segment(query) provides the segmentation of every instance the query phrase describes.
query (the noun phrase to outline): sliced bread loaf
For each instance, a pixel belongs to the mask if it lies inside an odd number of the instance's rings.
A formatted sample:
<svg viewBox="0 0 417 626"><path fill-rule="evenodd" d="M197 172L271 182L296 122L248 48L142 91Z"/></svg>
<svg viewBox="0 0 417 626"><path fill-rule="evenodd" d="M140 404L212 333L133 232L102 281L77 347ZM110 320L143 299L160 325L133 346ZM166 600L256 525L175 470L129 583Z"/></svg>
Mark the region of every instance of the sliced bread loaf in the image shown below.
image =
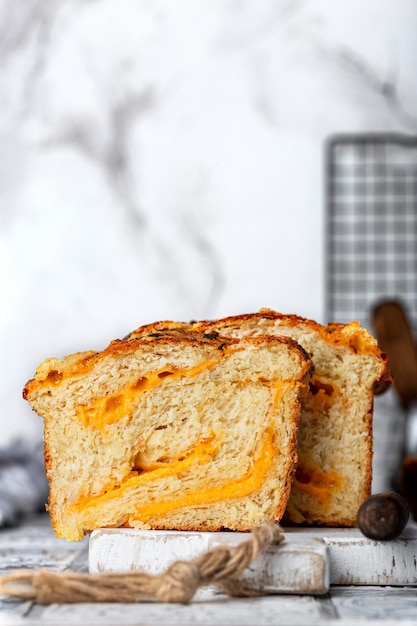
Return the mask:
<svg viewBox="0 0 417 626"><path fill-rule="evenodd" d="M142 328L123 340L115 340L104 351L79 353L62 359L47 359L24 388L24 396L36 412L45 419L45 460L50 487L49 510L57 536L76 541L95 528L126 526L140 528L197 530L219 530L225 528L245 531L267 520L280 520L286 508L296 456L298 426L300 414L300 397L308 386L313 370L312 362L306 352L291 338L267 336L223 338L216 332L195 331L176 324L164 331L157 325Z"/></svg>

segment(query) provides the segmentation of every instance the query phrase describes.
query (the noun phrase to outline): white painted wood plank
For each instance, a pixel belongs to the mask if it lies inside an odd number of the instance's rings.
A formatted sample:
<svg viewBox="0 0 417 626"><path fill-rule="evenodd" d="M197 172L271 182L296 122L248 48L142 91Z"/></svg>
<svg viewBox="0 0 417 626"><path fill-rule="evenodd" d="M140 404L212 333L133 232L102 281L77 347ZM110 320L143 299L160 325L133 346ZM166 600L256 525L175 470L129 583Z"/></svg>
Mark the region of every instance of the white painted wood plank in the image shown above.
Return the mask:
<svg viewBox="0 0 417 626"><path fill-rule="evenodd" d="M390 541L374 541L366 537L356 528L310 528L306 529L294 528L287 528L285 534L300 538L311 537L323 539L329 549L330 569L330 585L382 585L392 586L417 585L417 524L411 521L398 538Z"/></svg>
<svg viewBox="0 0 417 626"><path fill-rule="evenodd" d="M89 604L40 606L0 596L0 625L15 626L35 625L40 626L69 626L73 624L84 624L106 626L126 626L130 625L165 626L199 624L203 626L230 626L248 624L259 626L288 626L298 624L337 626L368 626L380 624L384 626L413 626L417 625L416 588L387 587L332 586L327 595L320 596L275 595L252 599L232 599L207 588L198 592L192 604L188 606L149 603L128 605L118 604ZM77 569L84 570L86 542L68 542L56 539L46 516L41 519L31 518L19 528L0 530L0 551L4 559L5 570L14 569L16 549L26 546L35 554L35 548L39 550L39 565L54 569L63 565L73 567L75 561L79 560ZM324 530L328 541L333 540L339 535L361 538L359 531L340 531L340 529L304 529L302 533L311 537L322 536ZM408 527L400 539L413 539L416 527ZM59 558L66 553L77 553L76 559L69 564L66 558ZM295 539L300 530L287 530L287 534ZM53 562L59 554L58 564ZM30 566L36 566L34 561Z"/></svg>
<svg viewBox="0 0 417 626"><path fill-rule="evenodd" d="M341 619L384 620L398 620L412 620L415 625L417 622L417 596L415 588L390 588L388 593L386 587L347 587L339 586L331 589L330 594L331 599Z"/></svg>
<svg viewBox="0 0 417 626"><path fill-rule="evenodd" d="M87 547L88 539L78 542L69 542L64 539L57 539L50 525L49 516L45 514L31 517L30 522L11 528L2 528L0 534L0 570L2 574L19 569L36 569L45 568L56 571L63 570L71 566L74 560L81 551Z"/></svg>
<svg viewBox="0 0 417 626"><path fill-rule="evenodd" d="M158 574L164 571L176 560L191 560L201 554L222 544L233 546L250 538L249 533L158 531L143 531L131 529L98 529L91 534L89 549L89 569L90 573L107 572L123 572L135 570L141 570L151 574ZM245 585L252 589L269 593L325 594L329 587L329 570L326 544L321 539L313 537L309 538L288 537L286 541L278 546L273 546L258 558L245 570L243 578Z"/></svg>
<svg viewBox="0 0 417 626"><path fill-rule="evenodd" d="M358 529L330 528L285 528L286 544L274 548L255 565L254 574L249 567L246 574L251 585L261 584L263 590L292 593L323 593L329 583L333 585L381 585L392 586L417 585L417 525L412 521L397 539L385 542L372 540L364 536ZM160 573L176 560L190 559L222 541L230 542L248 539L248 535L244 533L182 533L175 531L137 531L130 529L100 529L91 534L89 550L89 567L91 572L106 571L126 571L141 568L150 573ZM329 567L325 574L318 560L323 553L322 543L314 544L313 540L324 543L328 549ZM313 581L307 591L308 580Z"/></svg>
<svg viewBox="0 0 417 626"><path fill-rule="evenodd" d="M168 626L237 626L249 625L264 626L284 626L306 624L313 626L326 624L330 616L327 610L327 603L319 600L314 596L298 596L278 595L253 598L235 599L224 596L204 593L189 605L175 604L147 603L124 605L113 604L53 605L46 607L38 624L69 625L87 624L91 626L119 625Z"/></svg>

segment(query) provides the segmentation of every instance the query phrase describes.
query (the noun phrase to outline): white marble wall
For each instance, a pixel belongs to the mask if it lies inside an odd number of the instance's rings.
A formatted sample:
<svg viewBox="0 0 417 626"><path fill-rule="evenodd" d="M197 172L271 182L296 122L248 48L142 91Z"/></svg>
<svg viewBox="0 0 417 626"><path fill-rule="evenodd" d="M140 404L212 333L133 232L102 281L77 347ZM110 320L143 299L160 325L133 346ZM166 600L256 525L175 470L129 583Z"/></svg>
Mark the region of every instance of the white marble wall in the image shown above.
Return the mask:
<svg viewBox="0 0 417 626"><path fill-rule="evenodd" d="M184 319L220 316L270 307L323 320L324 274L323 144L327 137L338 132L391 130L416 134L417 96L417 4L412 0L45 0L0 0L0 84L1 332L0 442L23 433L40 437L41 423L21 399L21 388L42 359L84 349L98 349L142 323L169 318Z"/></svg>

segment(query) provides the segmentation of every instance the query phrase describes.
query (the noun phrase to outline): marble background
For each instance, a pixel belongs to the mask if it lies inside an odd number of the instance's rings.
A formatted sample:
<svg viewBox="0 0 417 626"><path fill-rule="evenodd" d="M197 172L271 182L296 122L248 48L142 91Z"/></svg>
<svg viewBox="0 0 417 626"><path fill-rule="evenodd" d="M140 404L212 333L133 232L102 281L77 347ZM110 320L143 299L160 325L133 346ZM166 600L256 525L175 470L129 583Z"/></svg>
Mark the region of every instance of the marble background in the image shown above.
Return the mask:
<svg viewBox="0 0 417 626"><path fill-rule="evenodd" d="M19 436L40 438L42 424L21 399L21 389L42 359L86 349L98 349L141 324L167 318L185 320L253 311L263 306L324 321L324 184L323 153L325 142L334 133L378 131L417 132L417 2L407 0L141 0L0 0L0 106L1 308L0 442Z"/></svg>

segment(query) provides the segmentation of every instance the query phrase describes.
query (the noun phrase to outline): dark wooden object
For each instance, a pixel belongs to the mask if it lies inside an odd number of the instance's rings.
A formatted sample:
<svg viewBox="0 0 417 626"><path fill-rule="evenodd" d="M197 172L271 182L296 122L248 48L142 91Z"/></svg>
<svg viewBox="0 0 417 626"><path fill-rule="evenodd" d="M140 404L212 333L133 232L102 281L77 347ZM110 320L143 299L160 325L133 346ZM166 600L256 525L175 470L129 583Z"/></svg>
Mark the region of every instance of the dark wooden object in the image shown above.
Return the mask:
<svg viewBox="0 0 417 626"><path fill-rule="evenodd" d="M409 508L406 500L399 494L395 492L388 492L373 495L364 502L358 511L357 522L359 528L363 534L372 539L376 540L385 541L394 539L399 536L404 529L409 519Z"/></svg>

